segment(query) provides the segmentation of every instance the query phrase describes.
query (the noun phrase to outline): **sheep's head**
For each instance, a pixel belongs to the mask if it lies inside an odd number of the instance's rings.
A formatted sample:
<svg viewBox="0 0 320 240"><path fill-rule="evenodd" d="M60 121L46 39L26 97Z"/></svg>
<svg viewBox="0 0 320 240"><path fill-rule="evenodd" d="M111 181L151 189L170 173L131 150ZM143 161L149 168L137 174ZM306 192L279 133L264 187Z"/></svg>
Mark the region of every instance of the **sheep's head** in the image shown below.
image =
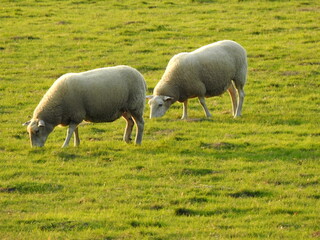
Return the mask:
<svg viewBox="0 0 320 240"><path fill-rule="evenodd" d="M161 117L164 115L169 108L173 102L173 98L169 96L157 95L155 96L147 96L148 100L149 98L150 112L150 118Z"/></svg>
<svg viewBox="0 0 320 240"><path fill-rule="evenodd" d="M31 145L33 147L40 147L44 146L45 143L49 134L51 133L54 127L50 124L46 123L42 120L37 119L33 119L23 124L25 126L27 126L27 130L29 134Z"/></svg>

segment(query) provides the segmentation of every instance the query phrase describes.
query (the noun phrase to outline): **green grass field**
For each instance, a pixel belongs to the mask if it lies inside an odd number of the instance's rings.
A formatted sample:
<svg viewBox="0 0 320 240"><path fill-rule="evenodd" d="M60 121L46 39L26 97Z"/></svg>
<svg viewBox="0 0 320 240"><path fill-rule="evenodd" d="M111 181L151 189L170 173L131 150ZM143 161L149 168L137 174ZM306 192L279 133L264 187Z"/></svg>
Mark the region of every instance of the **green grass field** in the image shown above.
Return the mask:
<svg viewBox="0 0 320 240"><path fill-rule="evenodd" d="M2 0L0 6L0 220L0 239L103 239L107 240L126 239L314 239L320 238L320 167L320 114L320 3L316 0L182 0L178 1L154 0L149 1L117 0ZM82 125L79 131L82 142L79 148L61 149L67 129L58 127L49 137L44 148L31 148L26 130L21 124L29 120L35 107L56 78L67 72L78 72L101 67L124 64L137 68L146 78L149 95L161 77L170 58L176 53L193 50L201 46L223 39L232 39L244 46L248 52L249 70L242 118L232 119L231 104L228 94L206 100L213 117L207 120L197 100L190 100L189 114L191 120L181 121L182 105L175 103L162 119L149 119L149 105L145 111L145 132L142 146L122 142L125 121L121 119L112 123Z"/></svg>

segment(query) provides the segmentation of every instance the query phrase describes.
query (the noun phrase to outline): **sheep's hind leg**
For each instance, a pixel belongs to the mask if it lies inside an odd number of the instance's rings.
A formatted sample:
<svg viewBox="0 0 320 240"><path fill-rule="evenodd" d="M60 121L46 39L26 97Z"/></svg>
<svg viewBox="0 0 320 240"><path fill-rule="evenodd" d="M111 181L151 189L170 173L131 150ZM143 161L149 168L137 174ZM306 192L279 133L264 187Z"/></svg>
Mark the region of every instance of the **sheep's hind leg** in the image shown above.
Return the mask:
<svg viewBox="0 0 320 240"><path fill-rule="evenodd" d="M232 108L233 116L236 117L236 113L238 104L237 96L237 92L232 82L230 86L228 89L228 91L232 101Z"/></svg>
<svg viewBox="0 0 320 240"><path fill-rule="evenodd" d="M78 127L77 126L74 132L74 146L76 146L76 147L80 145L80 140L78 131Z"/></svg>
<svg viewBox="0 0 320 240"><path fill-rule="evenodd" d="M68 129L67 132L67 136L62 146L62 148L67 147L69 143L73 133L74 133L77 128L77 124L70 124Z"/></svg>
<svg viewBox="0 0 320 240"><path fill-rule="evenodd" d="M242 112L242 106L244 101L245 93L243 89L246 82L247 65L245 65L240 71L236 78L234 80L234 84L237 90L238 94L238 104L236 112L235 117L241 116Z"/></svg>
<svg viewBox="0 0 320 240"><path fill-rule="evenodd" d="M198 97L199 101L202 106L204 111L205 111L206 117L212 117L212 116L209 111L206 104L205 99L204 97Z"/></svg>
<svg viewBox="0 0 320 240"><path fill-rule="evenodd" d="M138 115L133 115L133 118L135 123L137 127L135 141L135 143L140 145L141 144L144 130L144 120L142 114L140 116L140 114Z"/></svg>
<svg viewBox="0 0 320 240"><path fill-rule="evenodd" d="M242 106L244 101L245 93L243 89L243 87L239 87L237 88L239 97L239 102L237 108L237 109L235 117L240 116L241 116L242 110Z"/></svg>
<svg viewBox="0 0 320 240"><path fill-rule="evenodd" d="M187 109L188 104L188 100L187 100L183 102L183 114L181 119L183 119L183 120L188 118Z"/></svg>
<svg viewBox="0 0 320 240"><path fill-rule="evenodd" d="M131 139L131 135L134 124L134 122L131 116L132 115L126 112L122 115L123 117L126 121L126 126L124 134L123 139L125 142L129 143Z"/></svg>

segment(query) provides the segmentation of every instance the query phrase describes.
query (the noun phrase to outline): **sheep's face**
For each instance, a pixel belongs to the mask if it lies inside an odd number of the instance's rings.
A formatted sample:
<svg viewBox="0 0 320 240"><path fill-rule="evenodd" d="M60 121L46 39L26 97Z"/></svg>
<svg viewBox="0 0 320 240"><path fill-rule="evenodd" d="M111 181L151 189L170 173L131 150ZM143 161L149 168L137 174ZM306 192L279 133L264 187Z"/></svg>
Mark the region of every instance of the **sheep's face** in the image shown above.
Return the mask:
<svg viewBox="0 0 320 240"><path fill-rule="evenodd" d="M53 128L54 127L50 124L46 123L42 120L37 119L33 119L29 121L23 124L23 125L27 126L27 130L29 134L31 145L33 147L40 147L44 146L45 143L49 134L52 132Z"/></svg>
<svg viewBox="0 0 320 240"><path fill-rule="evenodd" d="M161 117L164 115L169 108L172 103L173 99L173 98L168 96L164 96L160 95L161 96L151 96L149 97L150 113L150 118Z"/></svg>

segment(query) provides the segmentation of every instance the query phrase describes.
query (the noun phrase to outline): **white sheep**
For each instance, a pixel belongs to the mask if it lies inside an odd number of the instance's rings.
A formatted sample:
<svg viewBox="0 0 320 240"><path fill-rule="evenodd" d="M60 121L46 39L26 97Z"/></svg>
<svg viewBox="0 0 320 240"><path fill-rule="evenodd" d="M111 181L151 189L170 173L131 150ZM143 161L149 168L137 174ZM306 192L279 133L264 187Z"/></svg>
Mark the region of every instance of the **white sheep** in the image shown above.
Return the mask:
<svg viewBox="0 0 320 240"><path fill-rule="evenodd" d="M212 117L205 103L205 97L219 96L227 90L232 98L233 113L234 117L241 116L242 106L245 94L243 88L246 82L247 66L247 61L246 52L244 48L236 42L229 40L224 40L207 45L189 53L180 53L171 58L165 71L161 79L155 87L152 96L147 96L151 109L150 118L163 116L172 104L177 101L183 102L183 114L182 119L188 119L187 109L188 99L198 97L207 117Z"/></svg>
<svg viewBox="0 0 320 240"><path fill-rule="evenodd" d="M114 121L122 116L127 122L123 138L125 142L129 142L134 122L137 126L135 144L141 144L144 127L144 123L143 114L145 103L146 84L142 75L135 69L128 66L117 66L115 67L107 67L79 73L68 73L58 78L46 93L34 111L32 119L23 124L27 126L32 146L44 146L48 136L57 125L68 126L67 135L62 147L67 147L74 132L74 145L78 146L80 143L78 132L78 125L84 120L90 122L110 122Z"/></svg>

